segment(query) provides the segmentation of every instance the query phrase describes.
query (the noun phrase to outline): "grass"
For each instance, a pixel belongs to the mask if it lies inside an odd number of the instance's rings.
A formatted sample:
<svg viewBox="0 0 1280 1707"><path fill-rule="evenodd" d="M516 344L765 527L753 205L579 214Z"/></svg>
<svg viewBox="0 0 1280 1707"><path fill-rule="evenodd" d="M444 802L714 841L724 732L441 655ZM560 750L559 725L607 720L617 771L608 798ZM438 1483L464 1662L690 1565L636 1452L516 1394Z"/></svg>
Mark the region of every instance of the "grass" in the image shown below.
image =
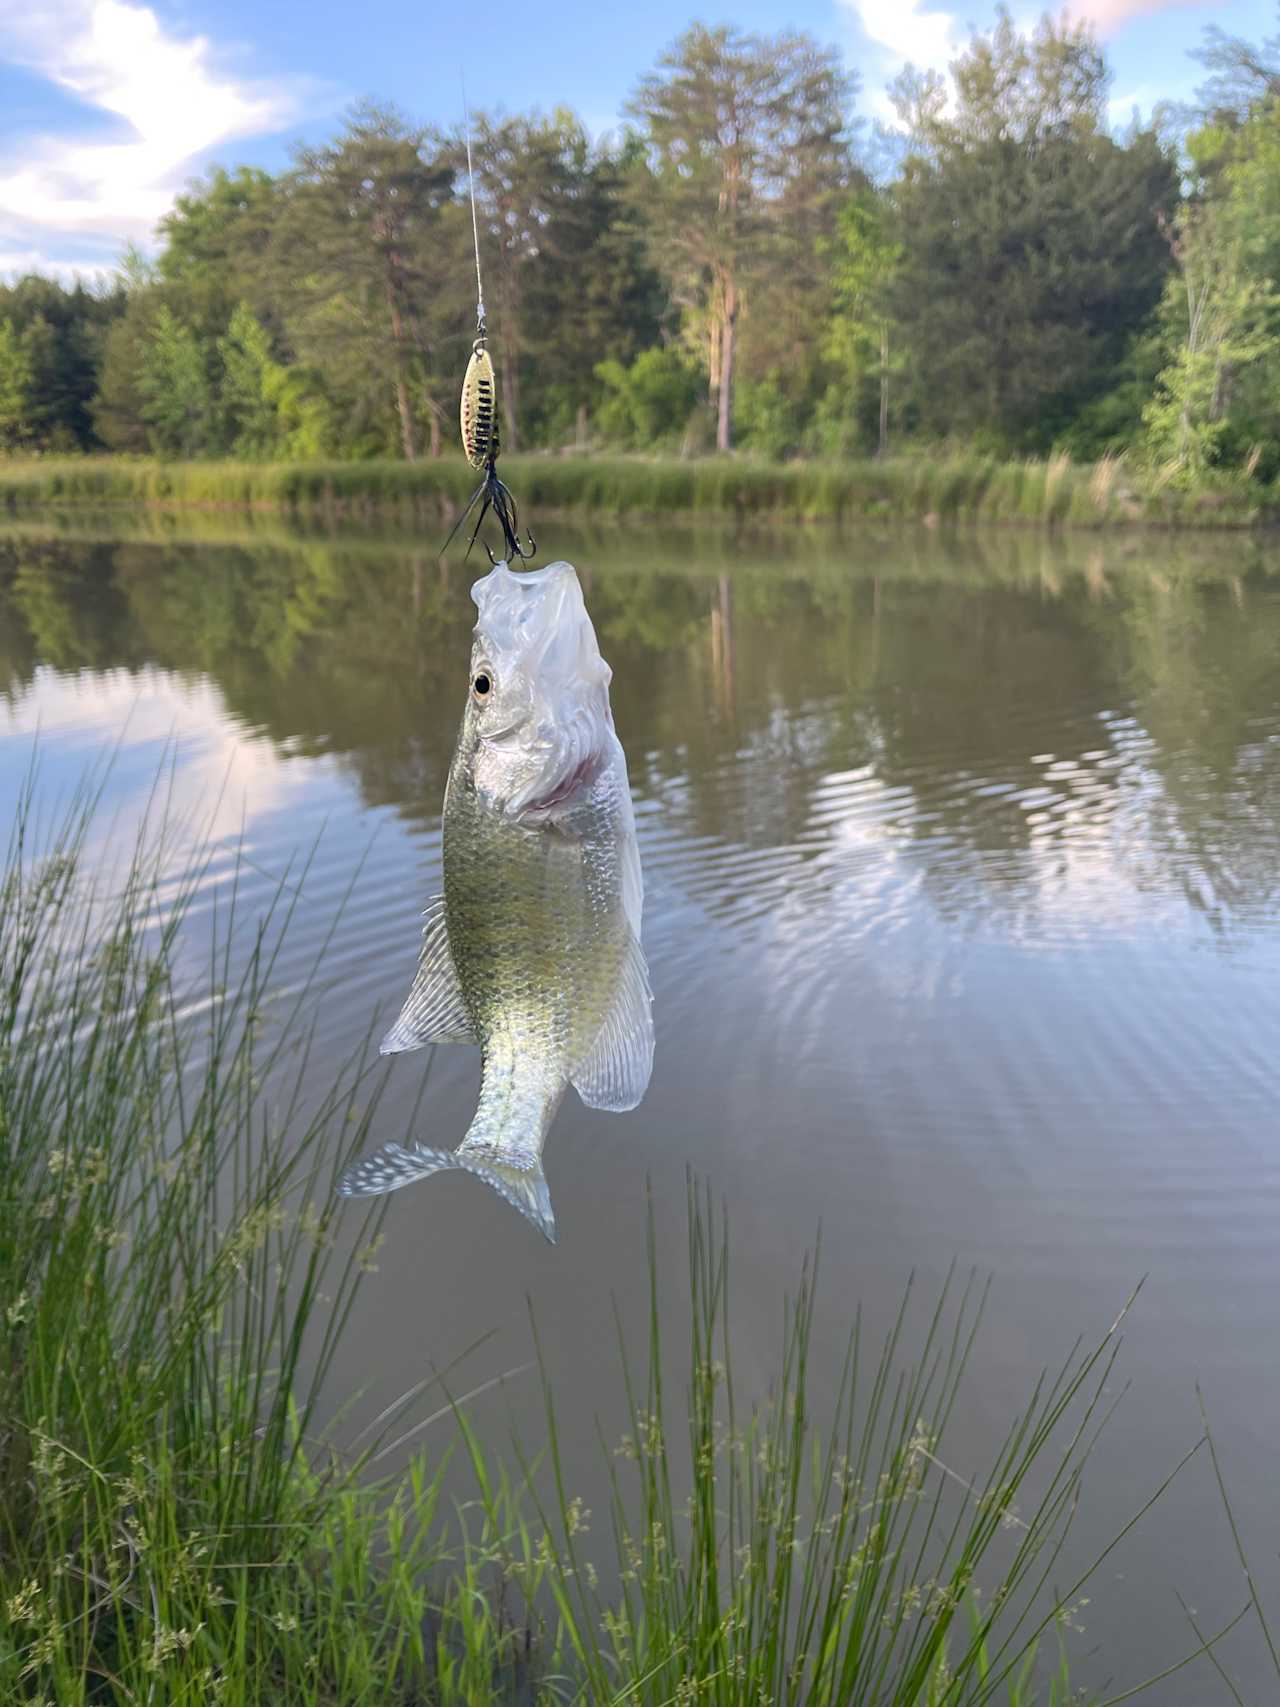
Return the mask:
<svg viewBox="0 0 1280 1707"><path fill-rule="evenodd" d="M307 1049L287 1016L272 1016L273 963L287 912L245 929L233 891L206 965L190 971L187 917L202 871L198 859L173 889L166 875L166 837L141 841L125 868L96 875L85 851L93 801L82 795L53 832L40 839L30 797L13 833L0 899L0 1108L0 1296L4 1355L0 1367L0 1699L16 1702L262 1701L280 1689L291 1699L367 1700L373 1678L409 1691L432 1674L424 1581L436 1561L438 1481L417 1464L394 1492L367 1490L329 1444L311 1445L319 1395L359 1279L361 1261L337 1263L325 1148L343 1127L367 1129L377 1109L353 1061L308 1111L302 1102ZM278 1085L277 1117L295 1138L283 1154L266 1113L263 1080Z"/></svg>
<svg viewBox="0 0 1280 1707"><path fill-rule="evenodd" d="M972 1484L947 1466L947 1436L983 1303L974 1286L947 1289L914 1338L911 1300L877 1348L855 1317L834 1402L819 1416L811 1406L816 1264L806 1264L789 1305L772 1393L750 1407L734 1383L727 1232L697 1189L690 1197L687 1392L671 1394L651 1222L649 1348L642 1370L624 1360L631 1419L624 1442L605 1445L612 1492L607 1526L592 1527L561 1454L553 1398L545 1379L546 1443L534 1458L484 1442L445 1373L435 1407L438 1447L382 1475L421 1383L353 1440L323 1414L325 1382L377 1241L379 1212L340 1230L332 1182L347 1156L373 1140L380 1079L359 1049L339 1068L311 1062L306 1032L314 985L280 998L274 964L304 872L282 887L266 917L247 919L230 878L210 924L195 914L208 856L181 861L162 807L122 864L95 852L92 789L46 820L34 778L9 843L0 896L0 1699L17 1704L378 1704L592 1703L932 1707L988 1702L1059 1707L1073 1697L1061 1653L1043 1674L1040 1640L1066 1623L1084 1577L1052 1591L1118 1346L1118 1327L1037 1384L983 1477ZM459 1448L475 1494L458 1509L444 1498L448 1446Z"/></svg>
<svg viewBox="0 0 1280 1707"><path fill-rule="evenodd" d="M612 1452L609 1525L621 1581L617 1594L602 1597L567 1467L560 1458L553 1394L543 1382L551 1474L547 1499L537 1504L539 1540L523 1523L500 1557L505 1575L555 1600L557 1640L591 1701L801 1707L923 1707L998 1702L1020 1706L1127 1700L1156 1679L1102 1699L1071 1687L1062 1638L1087 1579L1178 1474L1177 1466L1097 1558L1060 1592L1051 1592L1080 1493L1081 1475L1104 1415L1121 1325L1038 1381L983 1477L971 1483L948 1467L943 1455L985 1298L973 1285L944 1289L907 1355L910 1292L884 1342L870 1346L856 1313L834 1401L821 1417L810 1410L809 1387L817 1263L806 1262L790 1302L768 1400L746 1411L735 1394L729 1318L729 1243L708 1195L691 1186L688 1222L691 1333L686 1387L678 1404L667 1393L657 1258L650 1235L650 1337L646 1371L639 1381L624 1356L631 1428ZM464 1419L459 1420L482 1494L492 1489L483 1449ZM1160 1674L1167 1678L1219 1639L1196 1633L1196 1647ZM1058 1662L1044 1675L1041 1642L1055 1632ZM493 1514L511 1507L505 1482Z"/></svg>
<svg viewBox="0 0 1280 1707"><path fill-rule="evenodd" d="M1230 1531L1233 1546L1248 1592L1250 1609L1255 1616L1257 1628L1260 1632L1266 1661L1280 1687L1280 1634L1259 1593L1257 1579L1244 1545L1202 1393L1197 1389L1206 1444L1209 1452L1214 1478ZM1245 1707L1244 1698L1210 1643L1206 1648L1206 1653L1226 1691L1239 1707ZM1189 1624L1198 1637L1200 1632L1193 1613L1184 1606Z"/></svg>
<svg viewBox="0 0 1280 1707"><path fill-rule="evenodd" d="M503 461L503 471L530 517L581 510L597 515L680 515L854 523L860 521L990 522L1098 528L1143 522L1157 525L1240 527L1272 522L1280 512L1274 493L1239 475L1187 491L1109 457L1094 465L1074 465L1065 455L1010 461L955 451L893 458L772 463L749 457L513 456ZM76 503L259 508L332 516L385 516L444 522L471 493L475 475L460 459L250 465L224 461L175 463L105 457L0 459L0 510Z"/></svg>

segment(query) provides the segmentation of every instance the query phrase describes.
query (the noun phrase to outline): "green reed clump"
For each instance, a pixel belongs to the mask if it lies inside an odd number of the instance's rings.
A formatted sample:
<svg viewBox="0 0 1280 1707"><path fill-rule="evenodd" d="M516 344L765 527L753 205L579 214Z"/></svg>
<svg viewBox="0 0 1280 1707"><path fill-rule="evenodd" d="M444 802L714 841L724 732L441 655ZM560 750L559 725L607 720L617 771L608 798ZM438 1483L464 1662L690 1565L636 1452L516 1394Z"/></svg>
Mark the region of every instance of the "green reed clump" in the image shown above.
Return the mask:
<svg viewBox="0 0 1280 1707"><path fill-rule="evenodd" d="M417 1459L392 1487L362 1479L363 1457L345 1454L317 1416L320 1391L376 1238L377 1211L362 1224L351 1258L338 1251L333 1173L343 1154L367 1141L378 1102L355 1057L307 1102L306 988L281 1002L274 970L294 891L282 888L262 919L246 920L231 878L204 946L190 914L204 866L198 858L175 879L173 836L142 837L122 868L105 868L88 843L93 803L82 794L57 826L42 832L29 794L13 831L0 885L0 1697L11 1703L326 1702L473 1701L470 1688L441 1685L440 1659L482 1648L491 1674L502 1669L510 1632L465 1593L472 1546L446 1558L439 1477Z"/></svg>
<svg viewBox="0 0 1280 1707"><path fill-rule="evenodd" d="M1074 465L1062 452L1045 459L1009 460L945 449L890 458L770 462L751 457L512 456L501 467L528 516L584 510L596 515L685 514L723 519L824 521L853 524L870 519L1006 522L1028 525L1097 527L1146 521L1163 526L1245 527L1276 520L1275 498L1251 480L1223 475L1189 489L1149 469L1132 469L1117 481L1118 458ZM0 507L14 512L37 505L123 503L275 509L331 517L395 516L434 528L458 510L474 487L474 472L456 456L410 462L385 460L321 463L164 462L107 457L0 459Z"/></svg>
<svg viewBox="0 0 1280 1707"><path fill-rule="evenodd" d="M729 1316L728 1241L707 1196L694 1187L689 1206L689 1297L675 1317L692 1321L688 1371L681 1401L668 1391L657 1259L651 1224L648 1371L638 1379L619 1325L631 1427L610 1454L610 1587L600 1587L601 1553L585 1538L592 1526L560 1454L552 1394L544 1376L551 1491L544 1503L530 1487L539 1525L519 1521L502 1548L503 1573L524 1588L532 1619L551 1599L555 1657L577 1681L566 1694L575 1701L789 1707L949 1707L997 1701L1016 1707L1084 1699L1071 1691L1061 1639L1097 1560L1060 1589L1064 1546L1118 1350L1118 1321L1100 1342L1040 1379L981 1477L973 1482L946 1464L947 1436L985 1298L974 1286L945 1288L909 1352L910 1292L882 1343L869 1346L857 1311L834 1396L820 1415L810 1398L817 1263L806 1261L785 1321L769 1395L748 1407L735 1386ZM494 1533L513 1505L506 1481L495 1482L475 1432L459 1418ZM1043 1677L1039 1663L1042 1637L1058 1630L1058 1663ZM1198 1636L1199 1647L1160 1675L1177 1670L1217 1638Z"/></svg>

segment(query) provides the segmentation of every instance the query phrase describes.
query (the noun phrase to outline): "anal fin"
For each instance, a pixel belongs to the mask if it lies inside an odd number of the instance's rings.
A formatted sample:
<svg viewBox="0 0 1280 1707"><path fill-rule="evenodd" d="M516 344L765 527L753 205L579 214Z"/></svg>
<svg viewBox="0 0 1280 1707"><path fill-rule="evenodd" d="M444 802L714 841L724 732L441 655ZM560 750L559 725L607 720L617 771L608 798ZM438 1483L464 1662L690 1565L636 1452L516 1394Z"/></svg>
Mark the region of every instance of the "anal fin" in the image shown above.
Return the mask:
<svg viewBox="0 0 1280 1707"><path fill-rule="evenodd" d="M380 1052L385 1055L411 1051L432 1042L454 1042L473 1043L477 1041L456 972L447 937L443 896L436 896L426 908L422 947L416 975L399 1017L381 1041Z"/></svg>

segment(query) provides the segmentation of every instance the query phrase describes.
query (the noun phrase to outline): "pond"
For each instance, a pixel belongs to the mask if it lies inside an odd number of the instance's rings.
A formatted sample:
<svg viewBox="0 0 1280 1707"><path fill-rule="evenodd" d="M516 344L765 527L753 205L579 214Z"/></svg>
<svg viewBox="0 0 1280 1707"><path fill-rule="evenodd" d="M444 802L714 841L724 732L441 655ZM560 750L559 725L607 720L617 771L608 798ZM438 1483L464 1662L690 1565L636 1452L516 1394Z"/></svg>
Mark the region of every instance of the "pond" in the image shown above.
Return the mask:
<svg viewBox="0 0 1280 1707"><path fill-rule="evenodd" d="M613 678L614 717L630 761L646 880L645 941L654 982L657 1053L651 1093L631 1116L600 1115L567 1098L546 1150L560 1241L554 1249L473 1178L452 1174L398 1194L343 1357L340 1385L380 1404L493 1329L459 1380L478 1382L529 1357L526 1296L541 1323L570 1463L597 1464L596 1413L611 1430L619 1401L612 1296L627 1320L644 1314L646 1181L663 1265L678 1298L688 1168L728 1203L741 1376L768 1380L787 1290L821 1222L820 1343L834 1370L856 1299L885 1327L912 1271L927 1298L955 1263L995 1282L950 1450L957 1474L979 1473L1043 1366L1060 1362L1078 1334L1099 1339L1143 1275L1116 1376L1131 1384L1093 1459L1070 1556L1096 1553L1197 1438L1199 1381L1264 1587L1279 1600L1280 1150L1275 1093L1280 992L1280 544L1250 539L930 532L729 536L715 530L544 526L549 545L577 564ZM240 847L247 899L287 878L299 900L279 978L296 981L328 939L314 1010L317 1075L392 1017L415 967L421 909L440 884L440 796L466 688L473 570L391 530L322 534L213 515L53 519L0 532L0 811L11 814L38 730L44 785L58 788L116 743L105 802L125 819L140 810L167 753L177 805L202 815L218 845L200 904L212 908ZM1127 1685L1194 1645L1175 1590L1214 1628L1245 1598L1207 1466L1198 1459L1100 1570L1070 1642L1080 1683ZM425 1057L387 1064L386 1131L452 1147L470 1120L479 1072L474 1051L440 1049L416 1117ZM527 1374L477 1404L481 1425L538 1439L539 1395ZM1158 1688L1162 1703L1218 1699L1203 1663ZM1266 1673L1244 1633L1223 1651L1242 1682L1261 1692Z"/></svg>

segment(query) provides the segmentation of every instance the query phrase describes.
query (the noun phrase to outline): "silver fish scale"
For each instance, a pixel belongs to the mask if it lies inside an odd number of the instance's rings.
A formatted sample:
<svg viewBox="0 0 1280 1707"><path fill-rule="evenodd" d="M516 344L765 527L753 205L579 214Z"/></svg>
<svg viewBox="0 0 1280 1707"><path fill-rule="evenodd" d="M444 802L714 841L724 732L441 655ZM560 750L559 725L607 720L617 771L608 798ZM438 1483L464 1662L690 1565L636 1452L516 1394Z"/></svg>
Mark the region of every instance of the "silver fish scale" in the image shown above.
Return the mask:
<svg viewBox="0 0 1280 1707"><path fill-rule="evenodd" d="M524 1167L535 1163L574 1066L589 1049L608 1012L629 944L617 847L621 797L615 763L608 763L570 811L538 824L509 819L478 793L471 776L477 738L460 743L450 775L444 814L444 882L449 943L458 977L483 1053L482 1089L476 1113L460 1153L495 1156Z"/></svg>

